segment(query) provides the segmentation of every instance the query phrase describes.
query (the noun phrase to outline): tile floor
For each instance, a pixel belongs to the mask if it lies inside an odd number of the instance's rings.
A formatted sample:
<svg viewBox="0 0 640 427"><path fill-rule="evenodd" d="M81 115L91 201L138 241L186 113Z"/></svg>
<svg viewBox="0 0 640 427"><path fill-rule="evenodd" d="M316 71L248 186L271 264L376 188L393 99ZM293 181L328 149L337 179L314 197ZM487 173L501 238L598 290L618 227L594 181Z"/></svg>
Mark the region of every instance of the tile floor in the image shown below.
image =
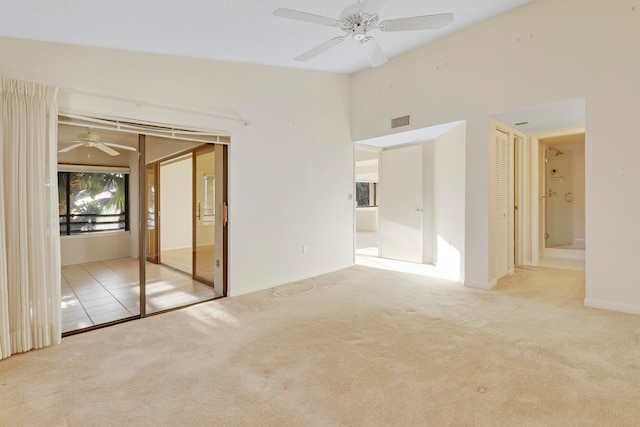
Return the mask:
<svg viewBox="0 0 640 427"><path fill-rule="evenodd" d="M62 267L61 305L62 309L62 333L68 332L133 316L139 315L139 263L136 258L123 259L67 266ZM212 287L191 279L188 275L162 265L147 263L147 299L146 312L151 313L211 299L217 296Z"/></svg>

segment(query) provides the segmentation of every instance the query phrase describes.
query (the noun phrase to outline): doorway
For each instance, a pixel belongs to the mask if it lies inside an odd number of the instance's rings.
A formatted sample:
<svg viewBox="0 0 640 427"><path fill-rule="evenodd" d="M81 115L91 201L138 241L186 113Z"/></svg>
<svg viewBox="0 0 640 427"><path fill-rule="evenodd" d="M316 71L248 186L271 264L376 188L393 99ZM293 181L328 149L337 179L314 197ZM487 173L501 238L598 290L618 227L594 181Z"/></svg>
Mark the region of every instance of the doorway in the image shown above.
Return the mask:
<svg viewBox="0 0 640 427"><path fill-rule="evenodd" d="M227 144L229 138L197 134L188 137L199 142L145 135L150 129L125 130L111 129L106 120L78 124L67 118L66 123L60 120L59 130L60 152L58 156L59 170L74 178L60 183L73 182L72 191L61 193L60 206L70 208L64 219L90 206L101 206L109 211L90 214L102 219L100 227L83 227L74 225L72 236L62 236L61 243L62 278L61 283L63 332L64 336L217 298L226 295L226 204ZM189 154L189 164L194 172L184 181L176 179L178 175L165 173L188 197L184 204L173 195L163 198L186 214L187 222L195 229L197 199L200 203L203 228L196 233L186 233L190 243L189 260L198 260L195 271L185 273L182 269L163 264L161 246L169 238L159 230L164 223L177 228L179 224L169 217L163 220L161 203L163 199L160 165L166 160ZM84 147L63 150L88 127L104 141L118 148L118 153ZM104 175L125 177L122 191L112 185L92 186L80 192L82 182L94 183ZM122 192L125 205L104 202L112 199L118 201ZM150 131L160 133L163 129L159 127ZM218 142L205 142L210 138ZM106 228L107 219L112 226ZM107 193L114 193L109 200Z"/></svg>
<svg viewBox="0 0 640 427"><path fill-rule="evenodd" d="M548 137L539 140L540 148L544 157L542 170L540 172L543 179L541 184L543 197L543 234L542 239L544 257L583 258L586 247L585 228L585 134L581 133Z"/></svg>
<svg viewBox="0 0 640 427"><path fill-rule="evenodd" d="M154 179L155 187L147 181L147 242L157 245L155 249L147 248L147 259L172 268L187 275L194 280L212 287L221 295L225 292L224 251L226 227L226 198L225 180L226 146L219 144L208 144L184 143L181 151L157 159L153 152L155 139L150 139L148 146L152 163L146 165L148 180ZM148 255L158 253L154 259Z"/></svg>
<svg viewBox="0 0 640 427"><path fill-rule="evenodd" d="M354 150L355 162L355 223L356 227L355 239L356 255L363 256L378 257L380 244L379 221L380 183L379 179L380 149L374 147L356 146Z"/></svg>
<svg viewBox="0 0 640 427"><path fill-rule="evenodd" d="M145 166L144 181L142 185L146 208L140 242L155 244L154 248L146 248L147 262L141 264L140 316L144 316L181 307L216 298L226 295L226 157L227 145L180 140L142 135L141 140L141 159Z"/></svg>
<svg viewBox="0 0 640 427"><path fill-rule="evenodd" d="M153 167L159 171L158 187L159 209L161 218L157 229L149 227L148 233L158 235L155 239L147 239L159 241L159 263L170 266L191 276L193 272L192 259L193 246L192 241L192 169L192 153L188 153L151 165L147 165L147 168Z"/></svg>
<svg viewBox="0 0 640 427"><path fill-rule="evenodd" d="M466 121L459 121L425 128L415 129L357 142L355 154L356 164L356 183L365 176L366 165L368 161L378 177L376 194L377 206L375 210L377 225L377 246L368 246L378 257L411 262L412 268L418 265L430 265L430 272L458 281L464 281L465 223L465 185ZM356 255L362 255L364 239L360 239L366 210L359 207L355 207L356 223ZM362 159L359 148L375 152L371 160Z"/></svg>
<svg viewBox="0 0 640 427"><path fill-rule="evenodd" d="M423 144L383 149L356 147L355 153L356 163L356 254L419 263L423 263Z"/></svg>

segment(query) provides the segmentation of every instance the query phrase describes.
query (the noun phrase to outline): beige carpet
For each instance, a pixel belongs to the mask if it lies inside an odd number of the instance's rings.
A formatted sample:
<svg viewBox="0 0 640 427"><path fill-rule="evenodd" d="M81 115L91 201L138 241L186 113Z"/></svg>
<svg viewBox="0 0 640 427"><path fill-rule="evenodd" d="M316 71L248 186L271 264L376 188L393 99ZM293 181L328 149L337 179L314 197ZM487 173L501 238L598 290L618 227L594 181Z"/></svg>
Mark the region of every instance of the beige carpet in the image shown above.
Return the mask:
<svg viewBox="0 0 640 427"><path fill-rule="evenodd" d="M281 287L277 298L269 291L206 303L186 309L66 338L60 346L14 356L0 362L0 425L15 426L171 425L272 426L590 426L631 426L640 424L640 316L583 308L584 273L580 271L522 268L491 291L472 290L442 280L358 266L297 284L294 288Z"/></svg>

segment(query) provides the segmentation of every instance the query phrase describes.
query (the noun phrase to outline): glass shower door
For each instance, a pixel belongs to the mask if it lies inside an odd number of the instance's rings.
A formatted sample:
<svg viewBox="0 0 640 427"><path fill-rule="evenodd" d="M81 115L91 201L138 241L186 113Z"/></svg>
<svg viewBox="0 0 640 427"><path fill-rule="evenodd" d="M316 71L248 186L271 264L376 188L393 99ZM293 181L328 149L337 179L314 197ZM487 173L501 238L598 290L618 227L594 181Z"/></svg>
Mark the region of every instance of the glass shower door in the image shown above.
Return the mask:
<svg viewBox="0 0 640 427"><path fill-rule="evenodd" d="M549 146L546 151L546 248L570 248L573 243L573 211L572 172L572 160L570 151L564 152L556 148Z"/></svg>

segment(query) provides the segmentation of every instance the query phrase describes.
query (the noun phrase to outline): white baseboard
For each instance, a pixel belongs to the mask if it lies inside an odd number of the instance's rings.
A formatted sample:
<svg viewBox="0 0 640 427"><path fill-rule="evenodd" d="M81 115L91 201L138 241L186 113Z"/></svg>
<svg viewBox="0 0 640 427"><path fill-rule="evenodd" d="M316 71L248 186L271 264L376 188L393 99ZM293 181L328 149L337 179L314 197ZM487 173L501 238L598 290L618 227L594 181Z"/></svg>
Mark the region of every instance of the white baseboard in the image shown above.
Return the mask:
<svg viewBox="0 0 640 427"><path fill-rule="evenodd" d="M490 282L479 282L475 281L465 280L464 282L464 286L472 288L488 290L492 288L497 284L497 280L493 280Z"/></svg>
<svg viewBox="0 0 640 427"><path fill-rule="evenodd" d="M558 258L577 259L585 259L585 250L577 249L566 249L548 248L544 248L544 257Z"/></svg>
<svg viewBox="0 0 640 427"><path fill-rule="evenodd" d="M628 304L610 301L606 301L590 298L585 298L584 305L587 307L602 309L620 312L635 314L640 314L640 305Z"/></svg>

